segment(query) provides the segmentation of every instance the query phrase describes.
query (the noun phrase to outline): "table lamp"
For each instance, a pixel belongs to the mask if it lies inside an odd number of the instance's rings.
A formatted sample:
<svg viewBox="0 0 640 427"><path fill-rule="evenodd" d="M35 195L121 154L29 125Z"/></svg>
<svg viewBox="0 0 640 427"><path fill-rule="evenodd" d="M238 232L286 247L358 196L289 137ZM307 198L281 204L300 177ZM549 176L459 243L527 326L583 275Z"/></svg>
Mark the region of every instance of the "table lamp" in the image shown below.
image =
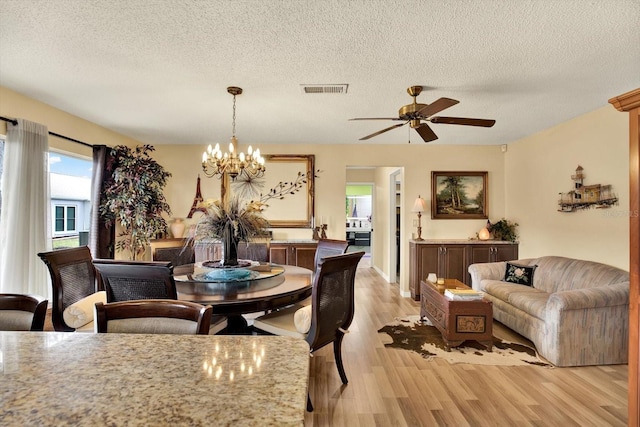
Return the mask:
<svg viewBox="0 0 640 427"><path fill-rule="evenodd" d="M418 237L414 240L420 241L424 240L421 236L421 218L422 212L426 211L427 208L426 201L420 197L420 194L416 200L415 200L412 212L416 212L418 216L418 225L417 229L418 233Z"/></svg>

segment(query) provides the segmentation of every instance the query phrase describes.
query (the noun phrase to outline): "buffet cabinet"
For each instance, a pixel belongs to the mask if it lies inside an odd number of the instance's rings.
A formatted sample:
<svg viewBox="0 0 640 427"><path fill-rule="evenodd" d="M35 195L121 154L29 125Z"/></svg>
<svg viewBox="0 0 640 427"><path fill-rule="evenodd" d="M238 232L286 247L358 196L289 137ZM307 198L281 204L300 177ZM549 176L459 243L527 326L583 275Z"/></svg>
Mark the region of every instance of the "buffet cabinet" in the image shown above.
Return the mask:
<svg viewBox="0 0 640 427"><path fill-rule="evenodd" d="M497 262L518 259L518 243L497 241L441 240L429 240L419 241L411 240L410 245L410 279L409 286L412 298L420 301L420 281L425 279L429 273L435 273L438 278L456 279L471 286L471 280L468 270L469 265L476 263Z"/></svg>
<svg viewBox="0 0 640 427"><path fill-rule="evenodd" d="M272 263L284 265L293 265L313 270L315 263L315 251L316 253L317 242L312 243L304 242L305 243L296 242L276 243L272 242L269 249L270 261Z"/></svg>

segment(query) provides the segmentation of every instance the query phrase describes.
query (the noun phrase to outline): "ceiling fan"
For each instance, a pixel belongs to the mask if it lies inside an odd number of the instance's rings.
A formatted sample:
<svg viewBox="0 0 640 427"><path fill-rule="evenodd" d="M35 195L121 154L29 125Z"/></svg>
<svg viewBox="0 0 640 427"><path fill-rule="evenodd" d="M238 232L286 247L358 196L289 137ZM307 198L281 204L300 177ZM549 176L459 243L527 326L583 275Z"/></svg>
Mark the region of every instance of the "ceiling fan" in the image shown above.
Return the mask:
<svg viewBox="0 0 640 427"><path fill-rule="evenodd" d="M416 99L423 89L423 86L411 86L406 90L413 98L413 103L401 107L397 118L354 118L349 120L385 120L404 121L404 123L396 124L359 139L366 140L393 129L401 127L409 123L411 128L415 129L425 142L429 142L438 139L437 136L426 122L472 126L487 127L492 127L496 120L454 117L432 116L443 110L459 103L459 101L448 98L440 98L430 104L421 104L416 102Z"/></svg>

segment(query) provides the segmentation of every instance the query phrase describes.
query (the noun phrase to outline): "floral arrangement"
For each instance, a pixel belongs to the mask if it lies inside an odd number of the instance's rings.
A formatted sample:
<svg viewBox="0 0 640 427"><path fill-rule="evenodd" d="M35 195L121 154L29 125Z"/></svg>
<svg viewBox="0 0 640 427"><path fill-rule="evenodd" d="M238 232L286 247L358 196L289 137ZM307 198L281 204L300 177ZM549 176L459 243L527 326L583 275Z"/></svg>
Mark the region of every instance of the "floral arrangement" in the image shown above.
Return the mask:
<svg viewBox="0 0 640 427"><path fill-rule="evenodd" d="M206 213L197 224L195 230L195 239L200 240L211 238L215 238L222 239L226 233L231 233L232 238L238 241L250 241L252 238L264 236L269 225L268 221L262 215L262 211L264 207L263 203L252 201L243 205L239 199L235 198L224 204L219 200L208 199L200 203L197 207L206 209Z"/></svg>
<svg viewBox="0 0 640 427"><path fill-rule="evenodd" d="M307 181L307 174L299 172L295 180L288 182L280 182L265 194L261 194L255 200L243 201L237 196L225 202L209 199L199 203L197 207L205 210L205 214L198 222L195 227L193 239L197 242L212 239L220 240L223 244L223 259L220 263L219 267L238 266L237 253L237 246L240 241L248 242L255 238L264 237L268 235L269 222L265 219L262 213L264 209L268 207L267 201L273 199L282 199L288 194L294 194L303 188ZM250 187L254 185L254 180L248 180L244 185Z"/></svg>

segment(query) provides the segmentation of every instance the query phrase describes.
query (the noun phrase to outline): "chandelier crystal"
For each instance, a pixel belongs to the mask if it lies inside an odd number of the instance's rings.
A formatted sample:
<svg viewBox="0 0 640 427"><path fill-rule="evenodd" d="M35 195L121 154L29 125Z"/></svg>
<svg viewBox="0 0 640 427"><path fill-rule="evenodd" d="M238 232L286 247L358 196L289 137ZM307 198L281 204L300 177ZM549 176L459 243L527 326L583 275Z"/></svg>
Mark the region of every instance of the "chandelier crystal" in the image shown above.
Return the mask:
<svg viewBox="0 0 640 427"><path fill-rule="evenodd" d="M242 88L232 86L227 88L227 92L233 95L233 108L232 135L228 153L223 153L218 143L213 148L210 144L202 155L202 167L204 172L207 177L215 177L222 178L226 173L234 180L240 175L244 175L249 178L258 178L263 176L265 171L264 160L260 153L259 149L253 150L251 146L248 147L246 156L243 152L237 153L237 139L235 134L236 110L236 96L242 94Z"/></svg>

